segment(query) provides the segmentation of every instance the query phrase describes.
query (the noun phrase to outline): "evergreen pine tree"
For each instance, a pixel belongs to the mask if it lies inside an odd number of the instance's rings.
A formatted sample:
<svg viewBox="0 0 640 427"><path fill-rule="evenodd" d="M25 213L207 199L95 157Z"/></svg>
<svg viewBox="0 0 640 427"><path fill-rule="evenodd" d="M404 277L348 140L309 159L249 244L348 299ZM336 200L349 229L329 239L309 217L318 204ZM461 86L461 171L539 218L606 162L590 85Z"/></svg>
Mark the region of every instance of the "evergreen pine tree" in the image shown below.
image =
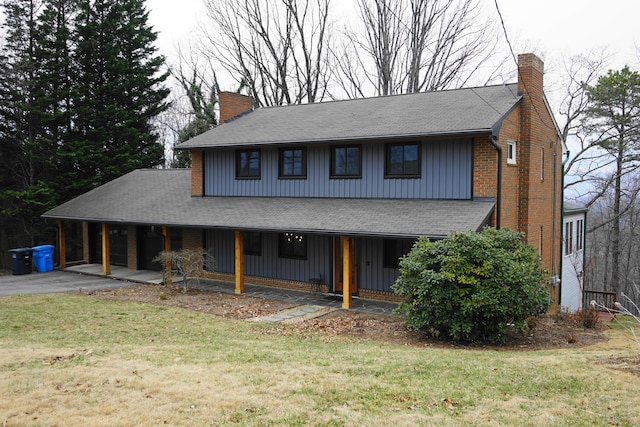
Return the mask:
<svg viewBox="0 0 640 427"><path fill-rule="evenodd" d="M142 0L80 0L76 29L77 49L75 55L78 75L74 101L75 115L73 120L75 127L74 141L65 150L66 163L71 167L74 188L73 192L78 194L138 168L159 166L163 161L164 147L158 141L159 137L153 130L152 119L167 108L166 99L170 91L162 85L168 74L160 72L165 58L156 55L155 41L158 35L147 25L148 15Z"/></svg>
<svg viewBox="0 0 640 427"><path fill-rule="evenodd" d="M6 0L2 4L5 15L4 29L5 35L4 54L0 61L0 96L2 100L0 110L0 121L2 125L0 132L1 143L0 156L3 162L2 183L0 190L0 213L3 217L2 224L7 244L23 246L32 245L41 238L44 230L40 214L54 205L50 183L51 172L50 161L55 152L55 147L46 136L45 123L47 114L43 105L41 77L45 73L40 69L41 52L39 48L40 37L38 21L45 4L40 0Z"/></svg>
<svg viewBox="0 0 640 427"><path fill-rule="evenodd" d="M151 121L168 106L166 102L169 90L162 85L169 74L160 70L164 62L154 46L157 35L147 24L148 17L143 0L0 0L4 20L0 56L0 160L4 166L0 170L0 249L5 256L0 257L0 268L7 268L7 248L44 243L43 235L49 231L40 216L45 210L136 168L157 166L162 163L164 150Z"/></svg>

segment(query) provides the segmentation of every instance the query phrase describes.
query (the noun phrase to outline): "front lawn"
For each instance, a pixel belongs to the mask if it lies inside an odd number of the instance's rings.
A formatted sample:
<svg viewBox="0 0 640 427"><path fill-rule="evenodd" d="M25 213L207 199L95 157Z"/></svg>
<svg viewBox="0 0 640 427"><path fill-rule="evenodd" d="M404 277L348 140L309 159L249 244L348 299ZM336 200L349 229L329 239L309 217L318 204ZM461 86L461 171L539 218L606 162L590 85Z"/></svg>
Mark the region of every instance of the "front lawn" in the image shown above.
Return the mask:
<svg viewBox="0 0 640 427"><path fill-rule="evenodd" d="M95 299L73 294L0 297L0 424L44 426L129 425L297 426L532 425L621 425L640 425L640 378L628 372L613 370L603 360L638 357L638 349L622 330L610 330L609 341L581 348L522 352L404 345L303 331L287 325L259 323L223 318L173 307Z"/></svg>

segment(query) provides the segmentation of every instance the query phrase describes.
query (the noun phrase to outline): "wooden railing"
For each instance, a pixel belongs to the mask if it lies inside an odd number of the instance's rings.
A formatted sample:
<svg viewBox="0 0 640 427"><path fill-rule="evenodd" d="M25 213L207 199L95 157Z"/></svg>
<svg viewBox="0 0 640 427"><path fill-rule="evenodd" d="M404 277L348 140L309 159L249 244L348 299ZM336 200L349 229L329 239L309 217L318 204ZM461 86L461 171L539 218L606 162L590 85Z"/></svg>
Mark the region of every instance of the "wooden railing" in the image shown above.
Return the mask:
<svg viewBox="0 0 640 427"><path fill-rule="evenodd" d="M591 302L594 301L596 302L596 309L602 311L613 310L617 310L616 304L617 300L617 292L602 291L588 290L583 290L583 307L587 308L591 306Z"/></svg>

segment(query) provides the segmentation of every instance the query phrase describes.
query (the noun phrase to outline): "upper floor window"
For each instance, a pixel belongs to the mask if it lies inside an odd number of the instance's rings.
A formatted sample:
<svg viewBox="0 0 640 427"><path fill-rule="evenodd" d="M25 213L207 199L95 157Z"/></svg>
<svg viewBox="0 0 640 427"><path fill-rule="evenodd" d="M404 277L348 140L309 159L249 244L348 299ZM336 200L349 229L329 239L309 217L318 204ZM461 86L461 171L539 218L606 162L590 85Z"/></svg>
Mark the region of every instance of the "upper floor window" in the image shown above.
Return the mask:
<svg viewBox="0 0 640 427"><path fill-rule="evenodd" d="M246 150L236 150L236 178L260 178L261 172L260 149L250 149Z"/></svg>
<svg viewBox="0 0 640 427"><path fill-rule="evenodd" d="M331 177L361 177L361 146L357 146L345 146L341 147L337 146L331 148Z"/></svg>
<svg viewBox="0 0 640 427"><path fill-rule="evenodd" d="M306 150L305 148L285 148L279 150L279 174L280 178L306 178L307 173Z"/></svg>
<svg viewBox="0 0 640 427"><path fill-rule="evenodd" d="M307 240L305 235L292 232L287 232L279 234L279 257L284 258L290 258L306 260L307 258Z"/></svg>
<svg viewBox="0 0 640 427"><path fill-rule="evenodd" d="M403 144L387 144L386 149L385 176L390 177L420 177L420 151L418 143L407 143Z"/></svg>
<svg viewBox="0 0 640 427"><path fill-rule="evenodd" d="M507 163L510 164L516 164L516 141L512 140L508 140L507 145Z"/></svg>

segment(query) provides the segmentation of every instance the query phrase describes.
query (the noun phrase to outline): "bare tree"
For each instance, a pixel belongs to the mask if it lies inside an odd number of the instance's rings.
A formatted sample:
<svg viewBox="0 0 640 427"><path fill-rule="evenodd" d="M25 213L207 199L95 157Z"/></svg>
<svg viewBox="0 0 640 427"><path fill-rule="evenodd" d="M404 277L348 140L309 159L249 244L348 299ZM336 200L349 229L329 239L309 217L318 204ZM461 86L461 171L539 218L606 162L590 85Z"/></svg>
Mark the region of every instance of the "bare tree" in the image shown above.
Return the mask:
<svg viewBox="0 0 640 427"><path fill-rule="evenodd" d="M570 155L564 167L565 181L565 191L574 199L580 199L588 208L605 194L612 182L613 175L606 171L611 168L613 161L599 145L599 140L591 135L585 126L585 113L589 105L588 88L596 84L598 78L605 72L605 68L608 61L608 55L604 49L596 49L585 55L573 56L564 62L565 76L562 86L566 92L558 110L564 122L561 130L563 139L566 141Z"/></svg>
<svg viewBox="0 0 640 427"><path fill-rule="evenodd" d="M465 86L497 49L499 43L497 37L479 17L479 4L477 0L358 0L358 6L364 29L362 34L349 30L341 51L335 54L339 75L337 79L338 84L349 97L359 97L370 93L371 87L376 95L387 95L444 89Z"/></svg>
<svg viewBox="0 0 640 427"><path fill-rule="evenodd" d="M329 16L330 0L204 0L212 26L205 28L207 45L202 47L208 57L213 59L236 80L240 88L253 97L258 106L310 103L324 99L327 93L331 70L328 53L330 49L331 37Z"/></svg>

